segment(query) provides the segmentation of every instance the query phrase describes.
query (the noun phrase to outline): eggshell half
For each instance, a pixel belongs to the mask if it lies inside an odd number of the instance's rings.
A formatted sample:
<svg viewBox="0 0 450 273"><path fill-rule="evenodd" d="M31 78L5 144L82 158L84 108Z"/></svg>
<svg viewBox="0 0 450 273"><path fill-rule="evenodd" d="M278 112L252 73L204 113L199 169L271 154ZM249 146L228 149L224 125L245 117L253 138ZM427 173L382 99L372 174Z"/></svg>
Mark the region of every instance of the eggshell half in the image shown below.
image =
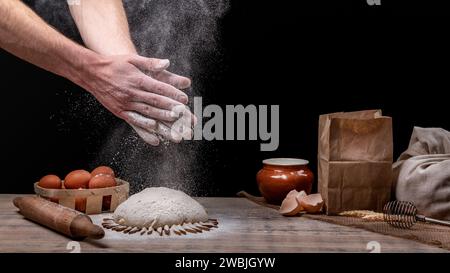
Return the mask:
<svg viewBox="0 0 450 273"><path fill-rule="evenodd" d="M299 200L299 202L301 206L306 212L311 213L319 213L322 209L323 204L324 202L322 198L321 194L317 193L318 194L311 194L304 197Z"/></svg>
<svg viewBox="0 0 450 273"><path fill-rule="evenodd" d="M299 192L298 191L294 189L295 190L291 190L286 196L286 198L289 197L294 196L295 197Z"/></svg>
<svg viewBox="0 0 450 273"><path fill-rule="evenodd" d="M305 191L300 191L302 192L298 192L298 193L295 197L300 207L300 211L303 211L304 209L301 205L301 200L303 200L303 198L307 196L307 195Z"/></svg>
<svg viewBox="0 0 450 273"><path fill-rule="evenodd" d="M284 215L285 216L292 216L296 215L301 211L301 207L297 201L295 196L293 195L289 196L287 196L283 201L279 210L280 214Z"/></svg>

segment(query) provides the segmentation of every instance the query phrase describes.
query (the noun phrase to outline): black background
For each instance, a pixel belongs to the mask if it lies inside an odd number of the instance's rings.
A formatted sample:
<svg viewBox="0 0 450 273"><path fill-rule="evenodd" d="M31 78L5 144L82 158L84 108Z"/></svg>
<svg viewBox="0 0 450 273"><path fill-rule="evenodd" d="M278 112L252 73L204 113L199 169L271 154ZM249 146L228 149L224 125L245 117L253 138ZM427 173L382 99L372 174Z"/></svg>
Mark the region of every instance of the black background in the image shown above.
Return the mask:
<svg viewBox="0 0 450 273"><path fill-rule="evenodd" d="M316 173L317 135L318 116L324 113L379 108L386 114L393 117L395 150L396 157L407 147L413 126L450 128L448 101L448 66L449 62L448 19L437 15L446 15L448 10L429 1L382 1L382 6L368 6L365 1L271 1L241 0L232 2L231 9L221 21L219 44L222 48L223 57L205 63L201 85L214 91L213 95L204 97L209 104L257 104L280 105L280 146L276 152L259 152L259 142L240 141L204 143L210 147L204 155L205 166L200 164L197 168L209 168L201 178L205 181L201 195L231 196L243 189L256 193L255 173L260 169L262 159L272 157L298 157L310 160L312 169ZM89 99L89 95L66 80L28 64L1 50L1 132L0 136L2 193L32 193L32 183L47 173L56 173L63 177L68 171L79 168L91 169L96 155L113 125L121 122L97 106L103 122L90 118L91 112L85 107L71 107Z"/></svg>

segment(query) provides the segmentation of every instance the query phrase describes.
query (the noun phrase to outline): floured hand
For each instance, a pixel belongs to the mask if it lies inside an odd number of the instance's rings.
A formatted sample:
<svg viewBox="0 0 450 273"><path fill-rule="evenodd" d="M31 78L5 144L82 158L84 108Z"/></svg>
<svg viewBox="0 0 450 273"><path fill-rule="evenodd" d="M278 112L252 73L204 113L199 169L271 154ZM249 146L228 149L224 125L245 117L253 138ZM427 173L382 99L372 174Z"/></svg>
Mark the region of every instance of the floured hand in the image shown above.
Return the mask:
<svg viewBox="0 0 450 273"><path fill-rule="evenodd" d="M180 114L173 110L184 106L188 101L187 95L179 89L189 88L191 83L188 78L171 73L166 70L170 63L166 60L147 58L136 55L122 55L118 56L105 56L102 62L98 62L88 69L87 77L83 81L83 87L94 95L98 101L114 114L128 122L146 142L152 145L159 145L159 140L156 134L175 142L181 142L179 134L175 133L168 133L166 124L174 124L179 118ZM193 122L195 119L191 113Z"/></svg>
<svg viewBox="0 0 450 273"><path fill-rule="evenodd" d="M178 143L183 140L188 140L192 139L193 135L192 127L196 125L196 119L194 115L189 111L187 107L182 107L185 109L183 112L175 122L166 122L156 121L145 117L137 113L132 112L128 112L129 118L134 121L132 122L141 125L139 126L132 125L132 127L141 138L146 142L150 144L155 146L159 144L161 140L168 140L172 142ZM152 128L150 129L142 129L144 128Z"/></svg>

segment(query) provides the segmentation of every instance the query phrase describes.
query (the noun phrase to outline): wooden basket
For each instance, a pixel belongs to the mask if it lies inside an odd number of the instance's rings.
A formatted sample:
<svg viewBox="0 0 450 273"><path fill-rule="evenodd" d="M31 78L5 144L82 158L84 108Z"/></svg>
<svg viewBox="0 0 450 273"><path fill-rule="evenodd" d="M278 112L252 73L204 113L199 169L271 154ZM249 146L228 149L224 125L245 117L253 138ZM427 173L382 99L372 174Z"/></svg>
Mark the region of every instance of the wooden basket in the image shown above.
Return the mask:
<svg viewBox="0 0 450 273"><path fill-rule="evenodd" d="M34 185L35 193L39 196L46 198L58 199L58 203L69 208L75 209L75 198L86 198L86 214L98 214L104 212L113 212L119 204L123 202L128 198L129 192L129 183L123 180L116 178L117 186L108 188L90 189L48 189L38 186L38 181ZM109 211L102 211L102 204L104 196L111 196L111 203Z"/></svg>

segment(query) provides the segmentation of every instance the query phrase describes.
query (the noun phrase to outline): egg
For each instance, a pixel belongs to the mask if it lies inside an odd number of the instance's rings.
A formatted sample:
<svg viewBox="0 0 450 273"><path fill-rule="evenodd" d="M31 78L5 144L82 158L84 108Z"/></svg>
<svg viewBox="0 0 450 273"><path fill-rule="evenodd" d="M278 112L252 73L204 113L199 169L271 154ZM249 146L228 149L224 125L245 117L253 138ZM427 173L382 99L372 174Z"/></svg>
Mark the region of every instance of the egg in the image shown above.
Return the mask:
<svg viewBox="0 0 450 273"><path fill-rule="evenodd" d="M50 174L43 177L39 180L38 185L39 186L43 188L52 189L61 189L62 187L62 182L60 178L58 176ZM51 198L44 198L51 201L55 203L59 203L59 199L50 197Z"/></svg>
<svg viewBox="0 0 450 273"><path fill-rule="evenodd" d="M112 176L104 174L100 174L91 178L88 185L90 189L98 188L102 188L113 187L117 185L115 178Z"/></svg>
<svg viewBox="0 0 450 273"><path fill-rule="evenodd" d="M62 187L62 182L60 178L58 176L50 174L43 177L39 180L38 185L43 188L52 189L61 189Z"/></svg>
<svg viewBox="0 0 450 273"><path fill-rule="evenodd" d="M82 212L85 212L86 210L86 205L87 199L82 197L78 197L76 198L75 199L75 210Z"/></svg>
<svg viewBox="0 0 450 273"><path fill-rule="evenodd" d="M71 172L66 176L64 181L64 185L66 189L72 189L87 188L89 182L91 178L91 174L87 171L83 170L76 170Z"/></svg>
<svg viewBox="0 0 450 273"><path fill-rule="evenodd" d="M109 175L104 174L100 174L95 176L89 181L89 188L91 189L98 188L102 188L113 187L117 185L115 178ZM106 211L110 209L111 201L111 196L105 196L103 197L102 206L102 211Z"/></svg>
<svg viewBox="0 0 450 273"><path fill-rule="evenodd" d="M91 172L92 177L93 177L100 174L109 175L113 177L115 177L115 174L111 167L105 166L100 166L96 168Z"/></svg>

